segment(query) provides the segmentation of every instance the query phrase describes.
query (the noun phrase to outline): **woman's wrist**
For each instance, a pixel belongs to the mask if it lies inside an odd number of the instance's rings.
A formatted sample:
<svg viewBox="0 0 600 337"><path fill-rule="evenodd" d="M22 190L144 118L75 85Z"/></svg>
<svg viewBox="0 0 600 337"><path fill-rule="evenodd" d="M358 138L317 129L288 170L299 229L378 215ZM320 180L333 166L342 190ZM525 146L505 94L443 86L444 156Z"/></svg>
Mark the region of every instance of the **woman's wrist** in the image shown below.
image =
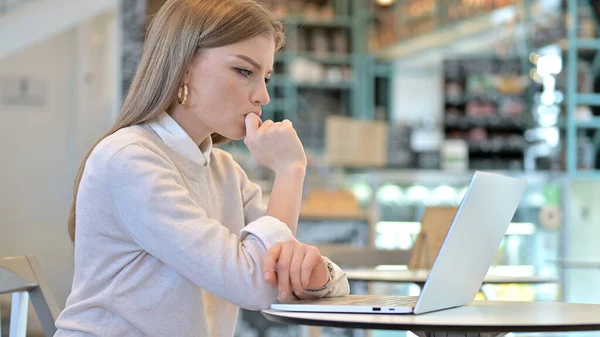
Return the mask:
<svg viewBox="0 0 600 337"><path fill-rule="evenodd" d="M324 263L321 268L317 269L312 273L317 273L312 281L306 286L306 290L313 291L317 291L323 289L331 279L330 271L326 263Z"/></svg>
<svg viewBox="0 0 600 337"><path fill-rule="evenodd" d="M298 163L297 163L282 168L276 171L275 170L276 177L280 177L288 179L296 179L301 178L303 179L306 173L306 164Z"/></svg>

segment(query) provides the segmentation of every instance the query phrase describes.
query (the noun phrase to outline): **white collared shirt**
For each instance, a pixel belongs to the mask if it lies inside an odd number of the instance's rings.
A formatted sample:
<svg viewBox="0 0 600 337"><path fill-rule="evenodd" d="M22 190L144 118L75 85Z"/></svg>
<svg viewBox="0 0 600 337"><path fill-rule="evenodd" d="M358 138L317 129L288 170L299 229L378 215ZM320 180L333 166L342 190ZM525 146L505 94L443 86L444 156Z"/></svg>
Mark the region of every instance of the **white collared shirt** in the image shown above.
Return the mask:
<svg viewBox="0 0 600 337"><path fill-rule="evenodd" d="M210 163L210 157L213 145L211 137L209 137L201 143L199 148L194 142L190 136L186 132L168 113L164 112L155 119L149 122L148 124L159 136L166 144L181 155L195 163L202 166L208 166Z"/></svg>

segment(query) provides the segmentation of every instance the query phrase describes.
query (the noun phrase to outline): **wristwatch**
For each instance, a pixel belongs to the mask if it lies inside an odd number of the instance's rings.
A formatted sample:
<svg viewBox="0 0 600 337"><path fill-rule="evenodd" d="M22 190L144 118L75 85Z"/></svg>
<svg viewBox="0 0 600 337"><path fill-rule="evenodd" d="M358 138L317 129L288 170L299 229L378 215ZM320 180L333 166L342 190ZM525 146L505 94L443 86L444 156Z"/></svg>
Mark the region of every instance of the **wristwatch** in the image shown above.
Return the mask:
<svg viewBox="0 0 600 337"><path fill-rule="evenodd" d="M329 273L329 279L323 287L314 289L305 289L303 293L307 295L318 297L322 297L331 291L332 291L335 285L334 274L334 270L333 265L330 259L326 257L323 257L325 263Z"/></svg>

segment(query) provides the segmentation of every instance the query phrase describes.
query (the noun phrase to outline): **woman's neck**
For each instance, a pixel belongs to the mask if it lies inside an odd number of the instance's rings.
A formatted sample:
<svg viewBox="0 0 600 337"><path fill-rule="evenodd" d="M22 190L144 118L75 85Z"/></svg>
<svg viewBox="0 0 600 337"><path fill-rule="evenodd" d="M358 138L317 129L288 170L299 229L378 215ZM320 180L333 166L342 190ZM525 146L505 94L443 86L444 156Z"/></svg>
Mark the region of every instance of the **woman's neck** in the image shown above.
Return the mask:
<svg viewBox="0 0 600 337"><path fill-rule="evenodd" d="M169 114L191 138L198 147L199 145L211 135L211 132L206 125L197 118L195 113L179 105L177 105L168 112Z"/></svg>

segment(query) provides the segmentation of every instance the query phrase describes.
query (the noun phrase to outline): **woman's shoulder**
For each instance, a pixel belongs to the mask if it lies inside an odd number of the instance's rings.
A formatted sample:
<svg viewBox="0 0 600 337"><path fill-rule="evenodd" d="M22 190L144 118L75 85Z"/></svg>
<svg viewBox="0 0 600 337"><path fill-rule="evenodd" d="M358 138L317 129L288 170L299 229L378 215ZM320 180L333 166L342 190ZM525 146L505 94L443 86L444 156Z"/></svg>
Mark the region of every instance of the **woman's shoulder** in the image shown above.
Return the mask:
<svg viewBox="0 0 600 337"><path fill-rule="evenodd" d="M226 176L231 176L232 174L238 177L242 180L248 179L247 175L245 171L232 154L222 149L217 148L213 148L211 160L211 164L210 164L213 168L213 170L217 170L221 172Z"/></svg>
<svg viewBox="0 0 600 337"><path fill-rule="evenodd" d="M92 151L88 160L88 163L93 162L99 162L103 164L109 163L117 154L122 153L124 149L136 148L148 153L159 155L163 152L152 138L152 136L142 125L136 125L123 128L106 137L97 144Z"/></svg>
<svg viewBox="0 0 600 337"><path fill-rule="evenodd" d="M230 163L235 161L230 153L216 146L213 146L211 153L211 154L217 161L222 162Z"/></svg>
<svg viewBox="0 0 600 337"><path fill-rule="evenodd" d="M231 153L217 147L213 147L211 154L212 158L211 159L211 163L218 167L224 168L230 170L237 170L242 169Z"/></svg>

